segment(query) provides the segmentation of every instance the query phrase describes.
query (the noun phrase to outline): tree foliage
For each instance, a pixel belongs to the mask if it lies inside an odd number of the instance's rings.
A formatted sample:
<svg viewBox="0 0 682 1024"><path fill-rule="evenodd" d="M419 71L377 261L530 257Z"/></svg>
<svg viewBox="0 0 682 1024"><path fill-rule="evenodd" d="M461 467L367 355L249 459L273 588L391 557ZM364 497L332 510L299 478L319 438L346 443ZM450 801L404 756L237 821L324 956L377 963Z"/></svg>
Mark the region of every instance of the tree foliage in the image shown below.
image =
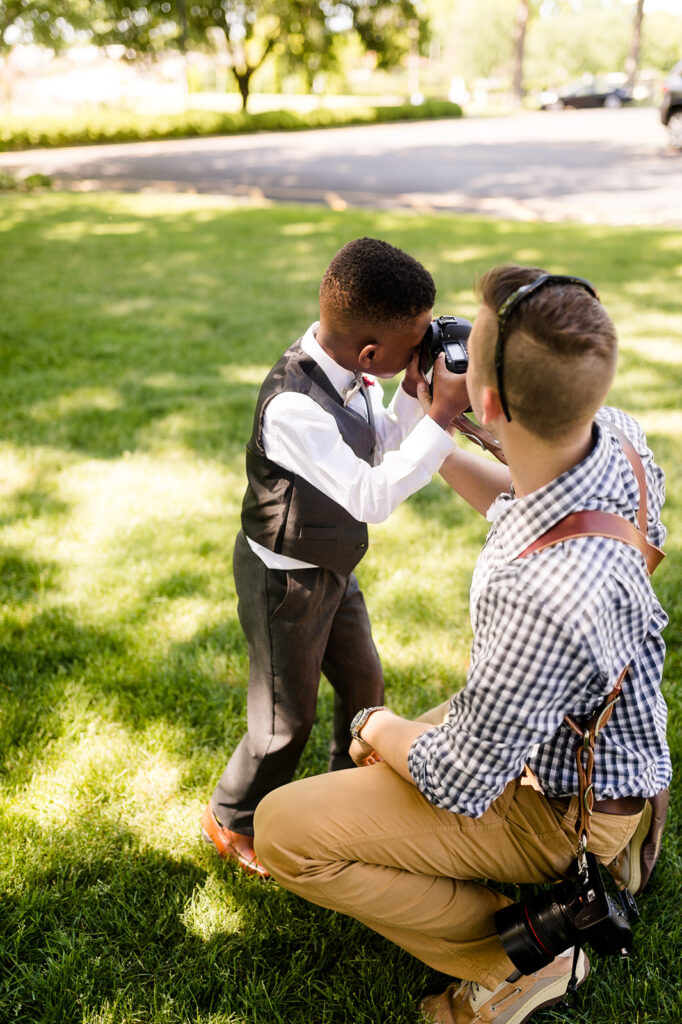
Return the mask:
<svg viewBox="0 0 682 1024"><path fill-rule="evenodd" d="M424 32L424 23L412 0L375 0L370 5L362 0L253 0L153 0L146 2L131 0L98 0L98 15L92 25L98 43L117 43L125 46L131 56L174 47L183 50L190 46L211 50L224 50L246 107L253 76L269 57L277 55L296 65L309 80L319 70L333 66L336 60L335 44L340 32L354 31L365 49L375 52L378 66L388 68L399 62L409 48L411 31Z"/></svg>
<svg viewBox="0 0 682 1024"><path fill-rule="evenodd" d="M89 22L88 0L0 0L0 53L7 52L15 43L30 41L57 49L71 38L75 30L86 27Z"/></svg>
<svg viewBox="0 0 682 1024"><path fill-rule="evenodd" d="M443 93L448 91L450 77L458 76L470 85L487 78L520 98L525 92L608 71L633 70L639 52L639 67L668 71L682 53L682 15L650 8L647 0L89 0L0 0L0 57L16 42L33 41L55 49L76 38L88 38L100 45L117 44L130 60L158 55L172 49L184 52L195 49L214 53L232 75L246 108L254 77L266 62L273 70L273 77L292 70L312 88L320 72L337 72L341 80L363 51L372 53L377 69L398 67L408 52L422 51L431 32L431 54L438 66L431 79Z"/></svg>

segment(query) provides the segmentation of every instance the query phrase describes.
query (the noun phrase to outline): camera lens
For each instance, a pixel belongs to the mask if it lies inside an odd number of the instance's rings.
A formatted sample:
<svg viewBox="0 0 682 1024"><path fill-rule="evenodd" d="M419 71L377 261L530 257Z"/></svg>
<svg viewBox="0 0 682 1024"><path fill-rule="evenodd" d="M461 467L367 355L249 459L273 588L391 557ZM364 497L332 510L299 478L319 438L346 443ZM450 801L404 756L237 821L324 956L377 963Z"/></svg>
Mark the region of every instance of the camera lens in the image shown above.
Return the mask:
<svg viewBox="0 0 682 1024"><path fill-rule="evenodd" d="M575 894L574 886L556 888L564 892L544 893L523 902L512 904L495 913L495 924L505 951L516 968L524 974L529 974L550 963L555 956L575 944L577 936L570 911L565 899Z"/></svg>

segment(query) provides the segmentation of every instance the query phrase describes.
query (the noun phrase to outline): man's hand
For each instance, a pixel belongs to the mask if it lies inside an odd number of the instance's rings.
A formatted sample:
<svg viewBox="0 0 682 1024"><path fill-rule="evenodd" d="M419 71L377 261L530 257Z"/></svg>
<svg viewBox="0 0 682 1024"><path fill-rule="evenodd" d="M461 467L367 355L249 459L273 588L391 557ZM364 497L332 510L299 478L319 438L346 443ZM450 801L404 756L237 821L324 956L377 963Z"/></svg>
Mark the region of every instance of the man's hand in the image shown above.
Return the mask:
<svg viewBox="0 0 682 1024"><path fill-rule="evenodd" d="M354 763L358 766L365 766L382 762L383 760L380 755L376 753L370 744L365 743L361 738L352 740L349 749L349 754Z"/></svg>
<svg viewBox="0 0 682 1024"><path fill-rule="evenodd" d="M434 364L433 373L433 398L427 411L425 404L426 400L423 389L419 388L418 395L420 402L427 413L444 429L448 430L454 418L462 413L470 404L467 390L465 374L455 374L446 369L444 353L440 353Z"/></svg>
<svg viewBox="0 0 682 1024"><path fill-rule="evenodd" d="M353 739L349 748L350 755L355 764L363 766L385 762L407 781L414 784L407 762L410 748L415 738L432 726L423 722L414 722L401 718L385 707L373 712L361 729L363 735L358 739Z"/></svg>

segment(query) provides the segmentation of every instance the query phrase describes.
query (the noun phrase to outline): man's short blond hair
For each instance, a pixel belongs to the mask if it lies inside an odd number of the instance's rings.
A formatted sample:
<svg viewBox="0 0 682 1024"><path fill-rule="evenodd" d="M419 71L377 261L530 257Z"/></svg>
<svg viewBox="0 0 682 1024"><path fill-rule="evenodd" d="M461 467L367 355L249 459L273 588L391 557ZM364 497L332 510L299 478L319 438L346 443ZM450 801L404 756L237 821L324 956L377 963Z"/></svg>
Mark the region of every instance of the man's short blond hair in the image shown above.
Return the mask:
<svg viewBox="0 0 682 1024"><path fill-rule="evenodd" d="M505 332L503 374L504 388L512 419L517 419L526 429L547 439L557 438L590 421L604 401L613 380L617 358L617 338L614 325L601 303L582 287L567 283L548 285L522 301L510 316ZM495 316L501 304L517 289L532 282L546 272L538 268L506 264L487 271L478 283L478 291L483 302ZM484 346L481 367L485 383L496 386L494 355L497 333Z"/></svg>

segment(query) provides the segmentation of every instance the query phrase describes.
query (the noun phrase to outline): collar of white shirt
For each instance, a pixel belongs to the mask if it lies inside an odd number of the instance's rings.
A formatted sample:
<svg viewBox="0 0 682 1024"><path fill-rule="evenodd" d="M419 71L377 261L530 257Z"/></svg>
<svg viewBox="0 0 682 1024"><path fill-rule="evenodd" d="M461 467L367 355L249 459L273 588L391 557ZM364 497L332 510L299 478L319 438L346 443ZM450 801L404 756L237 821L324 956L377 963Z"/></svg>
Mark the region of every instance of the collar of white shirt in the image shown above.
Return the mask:
<svg viewBox="0 0 682 1024"><path fill-rule="evenodd" d="M301 339L301 346L304 352L316 361L339 394L343 395L344 391L352 382L355 376L353 372L342 367L331 358L317 342L315 334L319 325L319 321L311 325Z"/></svg>

